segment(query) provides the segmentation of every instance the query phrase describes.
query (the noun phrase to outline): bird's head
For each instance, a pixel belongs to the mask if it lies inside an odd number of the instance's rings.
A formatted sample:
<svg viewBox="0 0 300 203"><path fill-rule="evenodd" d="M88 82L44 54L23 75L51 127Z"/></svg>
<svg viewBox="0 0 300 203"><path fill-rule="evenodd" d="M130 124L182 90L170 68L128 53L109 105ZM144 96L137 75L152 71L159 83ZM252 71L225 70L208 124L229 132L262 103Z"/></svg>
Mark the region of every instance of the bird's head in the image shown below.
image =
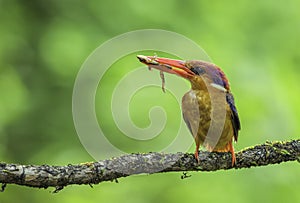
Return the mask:
<svg viewBox="0 0 300 203"><path fill-rule="evenodd" d="M197 60L187 60L187 61L171 59L166 58L162 58L154 56L148 56L138 55L137 57L141 62L145 64L151 68L154 68L167 73L175 74L190 81L193 89L201 89L205 86L210 85L223 91L229 91L230 89L229 83L223 71L217 66L211 63L203 61Z"/></svg>

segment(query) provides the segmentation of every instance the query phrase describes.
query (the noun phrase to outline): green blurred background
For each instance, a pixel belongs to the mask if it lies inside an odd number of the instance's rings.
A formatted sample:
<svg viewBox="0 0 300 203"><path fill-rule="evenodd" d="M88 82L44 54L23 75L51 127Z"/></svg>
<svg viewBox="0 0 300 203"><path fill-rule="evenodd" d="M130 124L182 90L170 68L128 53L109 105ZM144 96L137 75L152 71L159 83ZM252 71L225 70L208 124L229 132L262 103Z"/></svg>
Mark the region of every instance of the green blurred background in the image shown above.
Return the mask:
<svg viewBox="0 0 300 203"><path fill-rule="evenodd" d="M52 164L61 165L84 162L93 160L81 144L75 130L72 118L72 91L77 72L90 53L102 43L122 33L139 29L151 28L164 29L180 33L193 40L203 47L215 63L223 68L230 80L242 122L242 128L239 141L235 146L236 150L270 140L286 140L299 138L300 102L299 92L300 62L300 2L296 0L278 1L215 1L188 1L155 0L142 2L137 0L119 1L94 1L64 0L40 1L0 0L0 161L27 164ZM54 196L51 189L45 190L9 185L4 193L0 194L0 203L13 202L112 202L282 202L300 202L300 177L299 164L294 162L258 168L204 173L193 173L191 178L180 180L181 173L142 175L120 179L118 183L101 183L92 189L88 186L70 186ZM160 98L163 105L171 101L173 110L167 110L168 118L180 119L181 113L173 98L169 94L162 95L160 88L150 88L136 94L137 100L132 99L132 120L142 127L148 126L148 113L138 114L146 106L141 98L146 97L150 104ZM110 83L109 74L114 78L121 78L127 71L113 71L108 74L102 85L104 94L110 95L111 87L117 81ZM133 56L132 60L122 64L122 68L128 71L139 64ZM115 123L106 122L105 127L108 134L116 131ZM120 147L134 149L134 144L125 142L119 143ZM171 123L168 128L173 129L178 123L169 119ZM148 77L159 77L157 73ZM162 139L162 145L169 139Z"/></svg>

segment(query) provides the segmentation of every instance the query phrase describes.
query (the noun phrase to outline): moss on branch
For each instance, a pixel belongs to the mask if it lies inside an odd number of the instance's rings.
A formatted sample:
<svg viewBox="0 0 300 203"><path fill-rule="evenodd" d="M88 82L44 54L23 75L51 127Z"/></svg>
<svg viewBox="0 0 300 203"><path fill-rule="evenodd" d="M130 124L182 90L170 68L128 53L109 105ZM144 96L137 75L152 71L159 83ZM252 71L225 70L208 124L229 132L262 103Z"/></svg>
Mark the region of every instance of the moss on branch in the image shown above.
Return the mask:
<svg viewBox="0 0 300 203"><path fill-rule="evenodd" d="M15 184L39 188L56 187L55 193L68 185L75 184L97 184L106 181L113 181L119 178L142 173L148 174L166 172L206 171L237 169L254 167L280 163L290 161L300 161L300 139L283 142L267 142L263 144L247 148L236 153L236 164L233 168L231 165L231 157L230 153L212 153L200 151L199 156L200 162L198 163L192 154L179 152L174 154L156 153L130 154L106 160L95 162L90 162L76 165L72 164L64 166L34 165L22 165L16 164L0 163L0 183L2 183L2 192L7 184Z"/></svg>

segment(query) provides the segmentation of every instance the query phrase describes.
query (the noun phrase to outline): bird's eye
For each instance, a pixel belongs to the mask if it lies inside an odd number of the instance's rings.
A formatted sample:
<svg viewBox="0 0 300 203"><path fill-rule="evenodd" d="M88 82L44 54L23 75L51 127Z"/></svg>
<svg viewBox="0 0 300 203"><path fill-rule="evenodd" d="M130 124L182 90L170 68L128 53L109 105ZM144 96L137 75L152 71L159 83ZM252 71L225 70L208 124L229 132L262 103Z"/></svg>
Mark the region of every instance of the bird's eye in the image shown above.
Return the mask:
<svg viewBox="0 0 300 203"><path fill-rule="evenodd" d="M194 67L190 69L191 71L198 75L201 75L205 73L205 70L201 67Z"/></svg>

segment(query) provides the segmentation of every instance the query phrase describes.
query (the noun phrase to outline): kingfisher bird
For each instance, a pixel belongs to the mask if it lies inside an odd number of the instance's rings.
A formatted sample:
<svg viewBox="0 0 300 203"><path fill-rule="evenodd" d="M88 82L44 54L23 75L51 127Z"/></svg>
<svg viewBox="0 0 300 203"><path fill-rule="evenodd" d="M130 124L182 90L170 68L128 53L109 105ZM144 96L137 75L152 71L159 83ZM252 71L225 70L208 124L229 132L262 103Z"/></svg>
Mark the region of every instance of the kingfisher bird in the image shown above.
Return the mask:
<svg viewBox="0 0 300 203"><path fill-rule="evenodd" d="M161 73L162 78L164 72L177 75L188 80L191 84L191 89L182 97L182 112L183 118L196 143L195 156L196 159L199 163L199 147L204 146L209 152L230 152L232 157L232 167L236 163L236 159L233 145L233 141L237 141L239 132L241 128L240 120L233 96L231 92L229 82L223 71L216 65L209 62L198 60L181 60L165 58L161 58L156 56L151 56L137 55L138 60L146 65L150 68L158 69Z"/></svg>

